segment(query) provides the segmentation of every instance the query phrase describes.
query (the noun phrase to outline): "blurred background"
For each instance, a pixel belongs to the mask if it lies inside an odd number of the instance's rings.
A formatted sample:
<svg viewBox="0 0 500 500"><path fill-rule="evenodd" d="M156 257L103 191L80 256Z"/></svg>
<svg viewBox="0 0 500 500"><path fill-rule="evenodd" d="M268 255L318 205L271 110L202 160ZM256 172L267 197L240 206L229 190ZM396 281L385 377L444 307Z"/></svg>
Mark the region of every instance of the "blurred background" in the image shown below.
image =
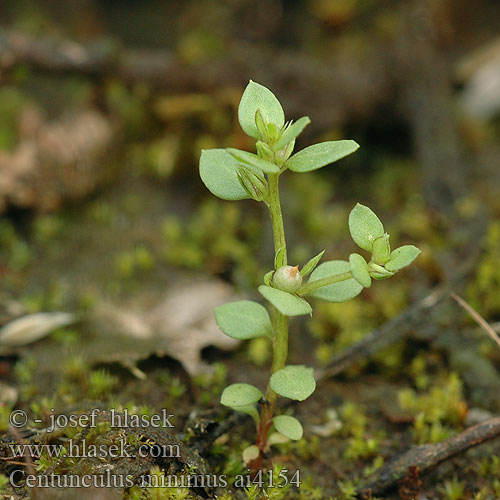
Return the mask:
<svg viewBox="0 0 500 500"><path fill-rule="evenodd" d="M313 466L319 454L342 471L340 478L396 451L399 445L437 441L461 431L472 411L499 412L500 350L446 294L453 289L497 329L500 324L500 3L493 0L186 0L21 0L0 2L0 326L1 365L2 376L2 419L17 405L43 416L52 404L62 410L85 398L123 405L159 407L175 402L182 422L194 407L214 409L223 383L241 379L241 366L246 366L248 381L264 381L270 350L262 338L240 346L229 344L213 325L211 309L232 297L253 296L263 274L272 267L272 236L265 208L252 201L224 202L211 196L198 178L198 158L202 148L231 147L253 150L253 143L239 128L235 110L249 78L267 86L279 97L288 120L308 115L313 122L298 140L296 150L321 140L354 139L362 146L356 154L317 173L283 176L282 193L291 262L302 264L324 248L326 259L345 258L354 248L347 229L347 215L357 201L370 206L384 222L394 247L411 242L424 250L415 264L396 278L365 290L359 298L345 304L318 304L311 322L295 321L290 358L325 370L325 385L302 416L310 426L324 424L328 407L349 418L349 404L358 405L378 422L340 440L333 431L300 457L315 483L325 486L325 464ZM491 490L492 465L487 463L484 477L472 468L463 491ZM338 366L346 351L372 331L381 332L381 340ZM429 311L407 309L442 287L450 286ZM444 486L464 464L447 465L431 484ZM20 324L11 321L41 312L49 313ZM396 443L379 436L397 432L404 436ZM396 328L386 328L388 319L401 318ZM374 448L366 449L368 436L378 441Z"/></svg>

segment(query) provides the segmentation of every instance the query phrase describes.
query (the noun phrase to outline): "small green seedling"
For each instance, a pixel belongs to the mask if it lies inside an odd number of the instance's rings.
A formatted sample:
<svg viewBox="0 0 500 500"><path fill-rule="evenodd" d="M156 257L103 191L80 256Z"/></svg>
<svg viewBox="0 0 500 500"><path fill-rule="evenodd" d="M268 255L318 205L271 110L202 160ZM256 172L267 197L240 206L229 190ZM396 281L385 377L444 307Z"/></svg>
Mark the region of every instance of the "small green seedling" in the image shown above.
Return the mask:
<svg viewBox="0 0 500 500"><path fill-rule="evenodd" d="M267 336L272 340L273 358L270 378L265 393L250 384L239 383L228 386L222 393L221 404L249 414L255 419L257 430L256 445L252 446L253 469L261 468L264 455L271 443L280 439L280 434L292 440L299 440L303 434L302 426L296 418L288 415L273 416L278 395L298 401L304 401L314 392L316 385L312 369L302 365L287 365L289 317L312 314L312 307L305 297L311 297L331 302L344 302L357 296L363 289L371 286L372 279L379 280L388 278L411 263L421 251L413 245L402 246L392 251L383 224L371 209L358 203L349 214L349 229L354 242L372 256L368 262L359 253L352 253L347 260L333 260L319 264L324 251L309 260L301 267L287 265L287 249L279 193L279 177L287 170L300 174L318 169L344 158L357 150L360 146L353 140L327 141L307 147L292 156L296 138L311 121L307 116L293 122L286 122L281 104L272 92L260 84L250 81L242 96L238 111L239 122L244 132L256 140L256 154L231 148L203 150L200 159L200 176L207 188L216 196L225 200L253 199L264 202L270 212L275 248L274 269L265 275L258 292L270 303L271 316L263 305L247 300L232 302L216 308L215 315L218 326L229 337L244 340ZM269 436L272 426L277 433Z"/></svg>

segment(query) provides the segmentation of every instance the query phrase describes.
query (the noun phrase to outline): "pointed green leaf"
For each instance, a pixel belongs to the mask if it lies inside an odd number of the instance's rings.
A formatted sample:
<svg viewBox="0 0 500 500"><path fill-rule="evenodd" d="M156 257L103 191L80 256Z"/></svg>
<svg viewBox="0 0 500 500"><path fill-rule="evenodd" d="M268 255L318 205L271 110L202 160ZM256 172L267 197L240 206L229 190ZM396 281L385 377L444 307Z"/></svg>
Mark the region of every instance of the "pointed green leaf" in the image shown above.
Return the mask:
<svg viewBox="0 0 500 500"><path fill-rule="evenodd" d="M278 269L284 265L285 265L285 257L286 247L283 247L279 248L275 255L274 264L275 270Z"/></svg>
<svg viewBox="0 0 500 500"><path fill-rule="evenodd" d="M397 271L411 264L418 256L422 252L418 248L412 245L405 245L396 249L391 253L389 261L386 263L385 268L390 271Z"/></svg>
<svg viewBox="0 0 500 500"><path fill-rule="evenodd" d="M300 440L303 435L303 429L301 423L297 419L292 416L284 415L274 417L273 423L277 431L290 439L295 440Z"/></svg>
<svg viewBox="0 0 500 500"><path fill-rule="evenodd" d="M265 285L271 286L272 277L273 277L275 271L273 270L265 274L263 280Z"/></svg>
<svg viewBox="0 0 500 500"><path fill-rule="evenodd" d="M300 173L312 171L318 169L341 159L356 151L360 147L355 141L349 140L342 140L338 141L329 141L316 144L308 147L300 151L291 157L285 164L290 170Z"/></svg>
<svg viewBox="0 0 500 500"><path fill-rule="evenodd" d="M282 107L275 95L267 88L257 83L250 80L242 96L238 110L238 116L239 122L244 132L248 135L255 138L259 138L260 134L256 125L256 116L257 110L260 110L263 120L267 122L271 122L280 128L284 125L285 119Z"/></svg>
<svg viewBox="0 0 500 500"><path fill-rule="evenodd" d="M390 271L388 270L384 267L374 263L375 262L371 262L368 264L370 276L374 279L379 280L383 280L389 278L394 275L395 271Z"/></svg>
<svg viewBox="0 0 500 500"><path fill-rule="evenodd" d="M304 299L290 293L282 291L272 287L264 285L261 285L258 290L269 302L285 316L293 316L304 315L312 313L312 309L309 303Z"/></svg>
<svg viewBox="0 0 500 500"><path fill-rule="evenodd" d="M270 146L266 143L260 140L258 140L255 145L259 157L263 159L271 160L273 157L274 153Z"/></svg>
<svg viewBox="0 0 500 500"><path fill-rule="evenodd" d="M314 270L321 259L325 252L325 250L324 250L308 261L303 267L300 271L303 278L304 278L308 275Z"/></svg>
<svg viewBox="0 0 500 500"><path fill-rule="evenodd" d="M374 240L372 250L372 260L377 264L383 266L389 260L390 256L390 251L389 234L385 233L384 235Z"/></svg>
<svg viewBox="0 0 500 500"><path fill-rule="evenodd" d="M274 150L278 151L285 147L288 143L292 141L301 134L305 127L311 123L311 121L309 117L306 116L301 118L294 123L287 127L278 141L274 146Z"/></svg>
<svg viewBox="0 0 500 500"><path fill-rule="evenodd" d="M302 401L309 397L314 391L316 387L316 383L313 374L313 370L302 365L289 365L275 372L270 379L270 387L279 395L295 400Z"/></svg>
<svg viewBox="0 0 500 500"><path fill-rule="evenodd" d="M358 203L351 211L349 217L349 229L353 240L359 247L371 252L372 250L374 240L384 235L384 228L382 223L373 211L369 208Z"/></svg>
<svg viewBox="0 0 500 500"><path fill-rule="evenodd" d="M237 339L244 340L271 335L272 329L270 318L266 308L259 303L247 300L242 300L228 303L217 307L214 312L216 321L221 331L230 337Z"/></svg>
<svg viewBox="0 0 500 500"><path fill-rule="evenodd" d="M249 197L246 191L239 181L237 173L238 169L238 164L234 158L222 149L211 149L201 151L199 167L200 177L207 188L217 197L227 200L238 200L245 199Z"/></svg>
<svg viewBox="0 0 500 500"><path fill-rule="evenodd" d="M266 160L262 159L256 155L252 153L232 148L227 148L226 151L236 160L248 166L256 168L264 172L269 173L278 173L280 170L278 166Z"/></svg>
<svg viewBox="0 0 500 500"><path fill-rule="evenodd" d="M363 287L356 279L352 278L347 280L332 284L318 289L311 293L312 296L329 302L345 302L357 296L362 291ZM312 272L309 282L344 273L350 271L350 266L349 262L340 260L335 260L322 263Z"/></svg>
<svg viewBox="0 0 500 500"><path fill-rule="evenodd" d="M262 392L259 389L252 385L244 383L236 383L225 388L221 396L221 403L222 405L234 408L242 407L253 404L259 401L263 396Z"/></svg>
<svg viewBox="0 0 500 500"><path fill-rule="evenodd" d="M294 149L295 143L295 139L294 139L288 143L285 148L277 152L275 156L277 162L281 167L288 160L290 156Z"/></svg>
<svg viewBox="0 0 500 500"><path fill-rule="evenodd" d="M283 127L278 127L276 124L271 121L267 125L267 134L268 142L273 143L277 141L281 135L281 128Z"/></svg>
<svg viewBox="0 0 500 500"><path fill-rule="evenodd" d="M267 125L261 112L258 108L255 115L255 124L261 138L266 138L267 136ZM262 141L257 141L260 142Z"/></svg>
<svg viewBox="0 0 500 500"><path fill-rule="evenodd" d="M368 265L364 258L360 255L356 253L352 253L349 257L350 268L354 278L359 282L362 286L367 288L371 286L371 278L368 269Z"/></svg>

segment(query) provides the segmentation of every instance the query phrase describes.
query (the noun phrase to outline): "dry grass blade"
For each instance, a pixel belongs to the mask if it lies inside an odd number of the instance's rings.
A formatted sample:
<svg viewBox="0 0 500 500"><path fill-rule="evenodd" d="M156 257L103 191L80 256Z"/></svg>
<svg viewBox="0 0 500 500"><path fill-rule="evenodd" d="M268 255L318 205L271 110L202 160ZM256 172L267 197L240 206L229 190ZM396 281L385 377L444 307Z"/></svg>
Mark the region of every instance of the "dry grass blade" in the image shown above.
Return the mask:
<svg viewBox="0 0 500 500"><path fill-rule="evenodd" d="M461 307L467 311L483 330L485 330L496 343L500 348L500 338L488 322L463 299L459 296L452 292L451 291L450 295Z"/></svg>

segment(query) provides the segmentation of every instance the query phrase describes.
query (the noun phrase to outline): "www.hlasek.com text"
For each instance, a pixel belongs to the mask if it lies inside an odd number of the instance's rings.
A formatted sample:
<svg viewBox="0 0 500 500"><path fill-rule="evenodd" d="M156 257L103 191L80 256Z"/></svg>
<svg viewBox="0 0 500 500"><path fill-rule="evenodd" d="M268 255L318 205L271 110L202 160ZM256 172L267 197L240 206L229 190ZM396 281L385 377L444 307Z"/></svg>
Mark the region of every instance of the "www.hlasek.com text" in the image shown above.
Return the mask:
<svg viewBox="0 0 500 500"><path fill-rule="evenodd" d="M85 440L77 441L70 439L64 445L60 444L10 444L9 447L12 457L22 457L29 456L34 459L43 456L61 458L61 457L76 458L97 458L101 459L110 458L145 458L149 457L156 458L181 458L181 453L180 446L176 444L149 444L133 445L128 443L123 439L118 440L112 444L101 444L87 443Z"/></svg>

